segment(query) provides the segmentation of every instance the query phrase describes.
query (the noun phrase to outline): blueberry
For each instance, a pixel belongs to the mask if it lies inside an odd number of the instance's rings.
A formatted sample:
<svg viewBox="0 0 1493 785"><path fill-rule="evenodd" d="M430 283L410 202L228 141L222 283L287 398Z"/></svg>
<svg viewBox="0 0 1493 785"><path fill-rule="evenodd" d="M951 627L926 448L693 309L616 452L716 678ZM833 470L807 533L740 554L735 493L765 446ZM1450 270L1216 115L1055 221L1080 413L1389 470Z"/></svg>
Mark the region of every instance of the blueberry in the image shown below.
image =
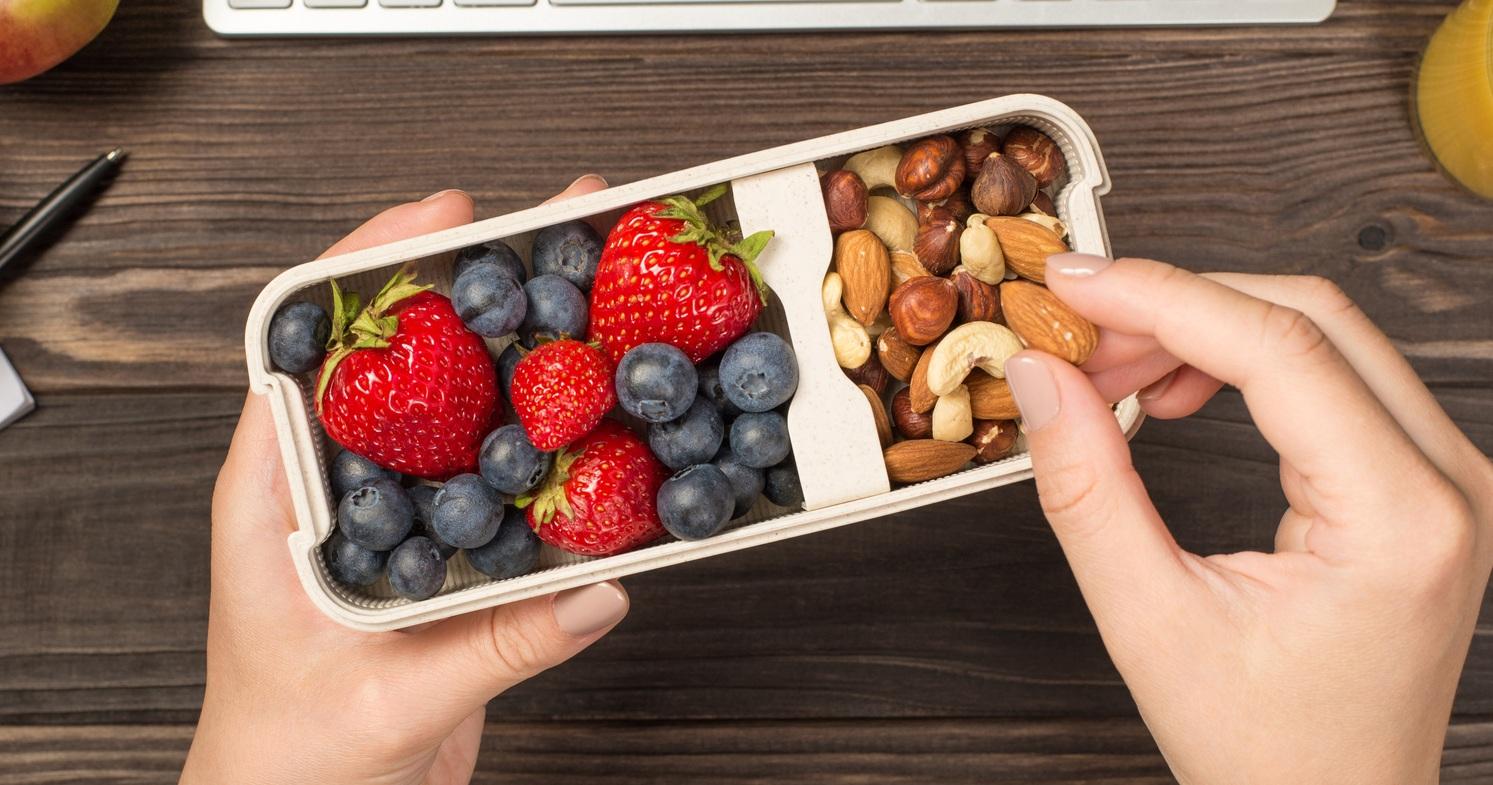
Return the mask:
<svg viewBox="0 0 1493 785"><path fill-rule="evenodd" d="M665 529L681 540L698 540L707 538L719 532L730 519L734 504L734 492L730 482L722 471L712 464L705 463L685 468L660 485L656 500L659 518Z"/></svg>
<svg viewBox="0 0 1493 785"><path fill-rule="evenodd" d="M392 549L407 537L413 527L414 507L407 493L396 481L384 478L348 492L340 502L337 515L338 525L344 535L357 544L373 550L386 551Z"/></svg>
<svg viewBox="0 0 1493 785"><path fill-rule="evenodd" d="M495 491L476 474L464 474L451 478L435 495L432 527L442 541L460 548L474 548L486 544L495 534L504 516L503 506Z"/></svg>
<svg viewBox="0 0 1493 785"><path fill-rule="evenodd" d="M538 485L549 471L552 461L552 454L540 451L530 442L522 425L504 425L488 435L482 444L479 454L479 465L482 478L493 488L502 493L512 495L523 494Z"/></svg>
<svg viewBox="0 0 1493 785"><path fill-rule="evenodd" d="M531 257L536 275L553 274L561 276L582 290L589 291L593 283L602 251L603 242L596 230L583 220L574 220L541 229L535 237Z"/></svg>
<svg viewBox="0 0 1493 785"><path fill-rule="evenodd" d="M496 268L504 275L513 279L520 284L527 280L527 272L520 257L512 248L502 241L495 240L463 249L458 253L453 270L453 280L459 279L467 270L477 266L490 265Z"/></svg>
<svg viewBox="0 0 1493 785"><path fill-rule="evenodd" d="M745 412L765 412L785 403L794 395L798 382L798 370L793 349L778 335L766 331L747 334L727 348L721 360L719 373L721 386L727 399Z"/></svg>
<svg viewBox="0 0 1493 785"><path fill-rule="evenodd" d="M764 488L765 478L763 470L745 465L727 448L716 455L713 462L723 473L731 483L735 496L735 503L731 518L737 518L747 513L761 495Z"/></svg>
<svg viewBox="0 0 1493 785"><path fill-rule="evenodd" d="M465 551L467 560L474 568L490 577L501 579L515 577L529 573L537 566L542 542L520 514L515 513L506 516L494 538L483 546Z"/></svg>
<svg viewBox="0 0 1493 785"><path fill-rule="evenodd" d="M690 406L697 394L698 386L696 372L687 355L679 349L667 343L647 343L635 347L626 353L618 364L615 375L615 383L619 405L627 412L651 423L666 422L681 417Z"/></svg>
<svg viewBox="0 0 1493 785"><path fill-rule="evenodd" d="M511 391L516 365L522 357L519 343L516 341L508 346L500 355L497 361L497 368L503 394L511 397Z"/></svg>
<svg viewBox="0 0 1493 785"><path fill-rule="evenodd" d="M730 449L743 464L756 468L766 468L782 462L792 452L786 421L782 415L774 411L756 413L748 412L737 417L730 428Z"/></svg>
<svg viewBox="0 0 1493 785"><path fill-rule="evenodd" d="M313 303L298 302L283 306L273 315L269 328L268 338L270 358L274 365L282 371L295 374L306 373L316 369L325 357L331 326L326 311Z"/></svg>
<svg viewBox="0 0 1493 785"><path fill-rule="evenodd" d="M795 509L803 507L804 499L799 476L794 461L788 461L768 469L765 473L764 493L771 502L777 506Z"/></svg>
<svg viewBox="0 0 1493 785"><path fill-rule="evenodd" d="M651 450L659 460L672 469L679 469L692 465L710 461L720 448L725 434L725 426L717 410L706 400L697 398L682 417L666 422L654 424L649 428L648 439Z"/></svg>
<svg viewBox="0 0 1493 785"><path fill-rule="evenodd" d="M383 575L388 556L387 552L367 549L346 538L340 531L334 531L323 547L323 553L328 571L336 581L347 586L364 587L371 585Z"/></svg>
<svg viewBox="0 0 1493 785"><path fill-rule="evenodd" d="M557 275L548 274L536 276L524 285L527 301L527 313L520 327L520 331L528 345L532 346L534 339L540 336L556 338L561 336L584 337L588 324L588 309L586 297L574 284Z"/></svg>
<svg viewBox="0 0 1493 785"><path fill-rule="evenodd" d="M482 336L493 338L509 334L518 328L526 315L527 299L519 282L507 274L498 265L483 264L471 266L456 279L451 292L453 307L468 328Z"/></svg>
<svg viewBox="0 0 1493 785"><path fill-rule="evenodd" d="M329 470L329 479L334 498L340 499L352 490L369 484L378 479L388 479L397 481L401 478L398 473L381 467L370 460L344 449L335 456Z"/></svg>
<svg viewBox="0 0 1493 785"><path fill-rule="evenodd" d="M719 360L711 360L697 367L698 387L698 395L713 403L721 414L723 419L729 421L742 412L739 408L726 397L719 378Z"/></svg>
<svg viewBox="0 0 1493 785"><path fill-rule="evenodd" d="M411 536L423 536L432 540L445 558L449 559L458 549L443 542L435 533L431 525L433 517L434 497L438 489L432 485L414 485L407 490L415 510L415 525L412 529Z"/></svg>
<svg viewBox="0 0 1493 785"><path fill-rule="evenodd" d="M424 600L437 594L445 582L446 572L446 562L436 545L428 537L411 537L395 548L388 558L387 571L391 586L399 596L412 600Z"/></svg>

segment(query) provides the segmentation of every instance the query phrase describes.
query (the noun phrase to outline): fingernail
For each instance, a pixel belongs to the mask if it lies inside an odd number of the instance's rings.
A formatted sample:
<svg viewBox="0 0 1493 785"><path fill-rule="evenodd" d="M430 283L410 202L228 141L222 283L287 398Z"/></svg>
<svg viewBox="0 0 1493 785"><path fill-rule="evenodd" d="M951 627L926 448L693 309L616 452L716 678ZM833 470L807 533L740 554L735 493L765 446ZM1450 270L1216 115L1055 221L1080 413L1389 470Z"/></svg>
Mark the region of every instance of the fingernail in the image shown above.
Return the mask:
<svg viewBox="0 0 1493 785"><path fill-rule="evenodd" d="M1111 264L1113 260L1102 256L1082 253L1071 252L1056 254L1048 257L1046 264L1047 273L1077 278L1085 278L1094 276L1101 272Z"/></svg>
<svg viewBox="0 0 1493 785"><path fill-rule="evenodd" d="M421 200L421 203L429 203L440 199L450 194L461 194L470 201L472 198L460 189L446 189L431 195Z"/></svg>
<svg viewBox="0 0 1493 785"><path fill-rule="evenodd" d="M1141 401L1148 401L1161 397L1166 391L1175 378L1178 370L1173 370L1158 380L1147 386L1138 392L1137 399Z"/></svg>
<svg viewBox="0 0 1493 785"><path fill-rule="evenodd" d="M585 184L593 184L603 188L609 187L608 182L601 176L597 174L585 174L573 181L565 190L569 190Z"/></svg>
<svg viewBox="0 0 1493 785"><path fill-rule="evenodd" d="M1060 407L1059 391L1054 378L1044 362L1031 355L1019 354L1007 360L1005 367L1006 376L1028 432L1037 431L1056 418Z"/></svg>
<svg viewBox="0 0 1493 785"><path fill-rule="evenodd" d="M605 582L562 592L554 598L553 610L557 624L567 634L578 637L589 635L617 623L626 615L629 605L626 593L615 583Z"/></svg>

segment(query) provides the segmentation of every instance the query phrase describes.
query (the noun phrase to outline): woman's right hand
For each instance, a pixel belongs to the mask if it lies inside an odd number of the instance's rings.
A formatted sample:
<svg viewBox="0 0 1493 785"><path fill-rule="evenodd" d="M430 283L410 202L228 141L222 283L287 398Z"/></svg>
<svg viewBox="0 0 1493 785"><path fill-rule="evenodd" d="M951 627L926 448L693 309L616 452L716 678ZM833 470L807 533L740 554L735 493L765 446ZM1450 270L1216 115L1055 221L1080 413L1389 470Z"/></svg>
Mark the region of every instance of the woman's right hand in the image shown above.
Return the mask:
<svg viewBox="0 0 1493 785"><path fill-rule="evenodd" d="M1172 770L1182 783L1409 785L1436 782L1452 703L1493 561L1493 465L1457 428L1392 344L1334 284L1318 278L1194 274L1159 262L1065 254L1048 260L1047 282L1055 294L1102 329L1099 352L1080 370L1045 354L1024 351L1007 362L1007 375L1026 421L1041 501L1106 644ZM1238 387L1259 430L1280 455L1280 478L1288 505L1275 534L1274 551L1198 556L1179 549L1146 493L1108 403L1141 388L1141 406L1154 418L1184 417L1198 410L1225 382Z"/></svg>

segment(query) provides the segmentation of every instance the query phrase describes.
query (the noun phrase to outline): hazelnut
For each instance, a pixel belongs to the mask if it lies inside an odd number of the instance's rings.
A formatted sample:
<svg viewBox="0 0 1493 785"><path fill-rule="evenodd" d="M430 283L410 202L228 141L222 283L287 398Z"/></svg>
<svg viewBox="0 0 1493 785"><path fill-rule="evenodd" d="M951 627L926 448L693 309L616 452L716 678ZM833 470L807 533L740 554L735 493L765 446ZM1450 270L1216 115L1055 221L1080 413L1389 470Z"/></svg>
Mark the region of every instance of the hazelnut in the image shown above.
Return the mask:
<svg viewBox="0 0 1493 785"><path fill-rule="evenodd" d="M958 317L961 322L973 322L978 321L999 322L1001 313L1000 299L997 287L986 283L976 278L968 269L961 265L955 268L950 278L955 285L959 295Z"/></svg>
<svg viewBox="0 0 1493 785"><path fill-rule="evenodd" d="M1020 126L1013 129L1005 139L1003 149L1004 154L1032 174L1040 188L1045 188L1066 175L1067 169L1065 157L1055 141L1042 132L1028 126Z"/></svg>
<svg viewBox="0 0 1493 785"><path fill-rule="evenodd" d="M845 369L845 375L858 385L871 388L878 394L883 394L889 382L889 376L876 354L872 353L863 365L853 369Z"/></svg>
<svg viewBox="0 0 1493 785"><path fill-rule="evenodd" d="M953 215L955 219L964 223L975 211L966 189L960 189L944 200L932 202L920 202L917 209L917 215L919 222L925 222L929 214L936 209L943 208Z"/></svg>
<svg viewBox="0 0 1493 785"><path fill-rule="evenodd" d="M922 350L903 341L894 326L880 335L876 342L876 352L883 368L892 377L903 382L909 382L917 363L921 356Z"/></svg>
<svg viewBox="0 0 1493 785"><path fill-rule="evenodd" d="M1032 174L1008 157L1000 153L995 153L988 157L972 187L971 194L974 203L981 213L989 215L1015 215L1021 213L1032 202L1037 190L1036 181Z"/></svg>
<svg viewBox="0 0 1493 785"><path fill-rule="evenodd" d="M927 221L919 225L914 244L914 252L922 266L932 275L945 275L959 263L959 244L962 226L947 209L939 207L929 211Z"/></svg>
<svg viewBox="0 0 1493 785"><path fill-rule="evenodd" d="M948 329L957 314L958 294L955 285L947 279L930 276L924 276L910 279L899 285L893 292L890 299L890 311L895 328L902 340L913 346L924 346L940 338Z"/></svg>
<svg viewBox="0 0 1493 785"><path fill-rule="evenodd" d="M1047 215L1055 217L1058 215L1052 198L1047 192L1039 190L1035 196L1031 205L1032 208Z"/></svg>
<svg viewBox="0 0 1493 785"><path fill-rule="evenodd" d="M863 227L866 223L868 190L859 176L847 170L840 169L829 172L821 179L824 203L832 232L836 234Z"/></svg>
<svg viewBox="0 0 1493 785"><path fill-rule="evenodd" d="M1006 457L1010 455L1016 444L1019 432L1016 422L1009 420L975 420L973 433L965 441L977 449L974 461L979 464L988 464Z"/></svg>
<svg viewBox="0 0 1493 785"><path fill-rule="evenodd" d="M999 149L999 141L995 134L985 128L975 128L965 132L961 138L961 142L966 163L967 178L977 176L987 157Z"/></svg>
<svg viewBox="0 0 1493 785"><path fill-rule="evenodd" d="M897 192L903 196L923 201L936 201L946 198L955 192L964 180L966 171L964 158L958 142L946 135L936 135L915 142L905 150L896 170L895 185Z"/></svg>
<svg viewBox="0 0 1493 785"><path fill-rule="evenodd" d="M931 438L932 430L932 420L931 413L920 413L915 411L911 404L910 388L903 388L894 395L892 401L892 417L898 432L906 439L926 439Z"/></svg>

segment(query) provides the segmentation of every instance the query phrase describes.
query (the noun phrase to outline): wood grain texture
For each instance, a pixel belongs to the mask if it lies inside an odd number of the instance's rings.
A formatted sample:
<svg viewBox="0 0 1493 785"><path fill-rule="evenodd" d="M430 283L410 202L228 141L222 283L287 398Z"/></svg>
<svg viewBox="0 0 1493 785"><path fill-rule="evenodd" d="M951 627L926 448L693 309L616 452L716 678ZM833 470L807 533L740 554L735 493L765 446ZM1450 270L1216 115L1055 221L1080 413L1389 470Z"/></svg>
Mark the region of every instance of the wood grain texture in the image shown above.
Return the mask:
<svg viewBox="0 0 1493 785"><path fill-rule="evenodd" d="M120 180L16 281L0 287L0 342L40 397L41 410L0 435L0 784L173 782L202 691L210 491L243 397L242 323L255 292L278 271L310 258L377 210L454 185L473 193L484 218L538 202L585 170L622 182L830 132L1012 92L1043 92L1072 104L1096 129L1115 187L1104 203L1114 250L1209 269L1322 274L1337 280L1395 340L1481 449L1493 452L1493 209L1445 182L1418 148L1407 112L1408 83L1422 43L1452 3L1343 1L1331 22L1316 27L754 36L388 40L217 40L205 28L192 1L132 0L95 45L45 77L0 89L0 226L13 220L83 161L116 143L134 152ZM808 782L1170 783L1102 646L1028 484L629 580L634 614L602 644L495 703L479 783ZM1252 428L1239 396L1226 393L1187 423L1148 423L1136 441L1136 463L1184 546L1207 553L1267 547L1282 507L1274 453ZM1462 680L1443 782L1487 782L1493 773L1493 633L1481 627Z"/></svg>

